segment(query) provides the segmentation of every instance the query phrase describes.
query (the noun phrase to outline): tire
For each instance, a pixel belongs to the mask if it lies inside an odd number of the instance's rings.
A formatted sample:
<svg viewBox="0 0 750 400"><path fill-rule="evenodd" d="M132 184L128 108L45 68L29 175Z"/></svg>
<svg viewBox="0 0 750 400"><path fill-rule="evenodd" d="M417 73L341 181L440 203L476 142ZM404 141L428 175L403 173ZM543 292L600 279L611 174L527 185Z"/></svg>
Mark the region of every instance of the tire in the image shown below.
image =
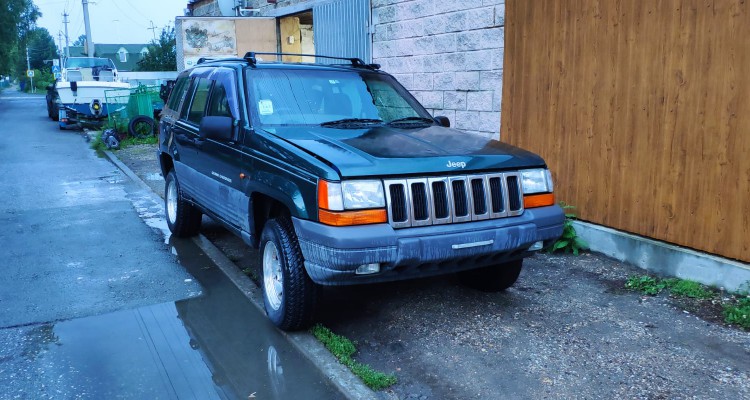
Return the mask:
<svg viewBox="0 0 750 400"><path fill-rule="evenodd" d="M167 223L170 230L176 237L187 237L194 236L199 233L201 222L202 212L184 199L181 189L174 170L170 170L165 179L165 211Z"/></svg>
<svg viewBox="0 0 750 400"><path fill-rule="evenodd" d="M465 285L484 292L497 292L502 291L512 286L518 279L523 263L522 259L501 264L493 265L472 270L460 272L458 276L461 282Z"/></svg>
<svg viewBox="0 0 750 400"><path fill-rule="evenodd" d="M130 120L128 127L128 134L132 137L143 139L153 135L154 134L155 120L145 115L138 115Z"/></svg>
<svg viewBox="0 0 750 400"><path fill-rule="evenodd" d="M317 286L308 276L304 266L304 260L291 221L287 218L270 219L266 224L261 235L260 258L263 276L262 283L264 306L269 319L279 328L287 331L305 329L311 324L317 299Z"/></svg>

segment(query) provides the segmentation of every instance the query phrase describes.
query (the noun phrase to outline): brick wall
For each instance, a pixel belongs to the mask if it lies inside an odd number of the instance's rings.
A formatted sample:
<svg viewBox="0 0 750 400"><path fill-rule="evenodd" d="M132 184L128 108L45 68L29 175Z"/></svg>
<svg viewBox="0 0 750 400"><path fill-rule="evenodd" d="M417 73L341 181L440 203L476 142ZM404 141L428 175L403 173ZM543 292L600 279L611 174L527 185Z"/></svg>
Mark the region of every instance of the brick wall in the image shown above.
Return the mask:
<svg viewBox="0 0 750 400"><path fill-rule="evenodd" d="M453 127L491 137L499 138L504 41L505 0L372 0L372 17L374 26L373 45L373 61L382 64L384 70L392 74L413 93L433 115L444 115L450 118Z"/></svg>

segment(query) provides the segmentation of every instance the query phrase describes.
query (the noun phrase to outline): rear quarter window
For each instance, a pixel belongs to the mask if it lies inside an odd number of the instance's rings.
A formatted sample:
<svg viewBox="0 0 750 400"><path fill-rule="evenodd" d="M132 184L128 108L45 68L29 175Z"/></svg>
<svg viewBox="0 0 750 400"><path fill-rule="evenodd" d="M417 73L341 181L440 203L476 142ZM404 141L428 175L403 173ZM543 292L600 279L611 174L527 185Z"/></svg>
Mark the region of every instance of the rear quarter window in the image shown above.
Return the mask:
<svg viewBox="0 0 750 400"><path fill-rule="evenodd" d="M178 78L168 100L167 107L171 110L177 110L188 89L189 77Z"/></svg>

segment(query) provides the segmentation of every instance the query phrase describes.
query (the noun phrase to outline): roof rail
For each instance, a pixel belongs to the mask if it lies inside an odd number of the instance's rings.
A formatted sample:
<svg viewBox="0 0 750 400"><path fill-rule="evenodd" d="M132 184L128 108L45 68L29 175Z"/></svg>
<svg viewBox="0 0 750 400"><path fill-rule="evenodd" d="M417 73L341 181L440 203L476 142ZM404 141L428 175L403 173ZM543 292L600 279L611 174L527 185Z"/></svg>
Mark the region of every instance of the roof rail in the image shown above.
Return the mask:
<svg viewBox="0 0 750 400"><path fill-rule="evenodd" d="M310 57L340 60L344 60L350 62L353 67L371 69L375 70L380 69L380 64L373 63L369 64L366 63L359 58L336 57L312 54L286 53L258 52L247 52L243 58L252 66L257 66L257 56L260 55L287 56L295 56Z"/></svg>
<svg viewBox="0 0 750 400"><path fill-rule="evenodd" d="M202 57L197 60L196 64L202 64L207 62L220 61L247 61L247 60L234 57L221 58L209 57Z"/></svg>

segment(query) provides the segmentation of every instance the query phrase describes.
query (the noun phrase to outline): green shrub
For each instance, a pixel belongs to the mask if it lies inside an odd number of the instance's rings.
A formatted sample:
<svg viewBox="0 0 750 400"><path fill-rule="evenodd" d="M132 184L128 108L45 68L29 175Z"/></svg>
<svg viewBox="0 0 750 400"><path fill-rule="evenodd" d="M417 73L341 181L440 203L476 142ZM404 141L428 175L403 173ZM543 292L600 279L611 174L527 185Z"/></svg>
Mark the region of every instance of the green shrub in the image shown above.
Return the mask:
<svg viewBox="0 0 750 400"><path fill-rule="evenodd" d="M580 252L588 249L588 244L578 236L573 225L573 221L576 219L576 215L572 212L567 211L576 208L561 201L560 206L566 211L565 216L565 220L563 226L563 232L560 238L545 250L551 253L558 252L572 253L577 256Z"/></svg>

